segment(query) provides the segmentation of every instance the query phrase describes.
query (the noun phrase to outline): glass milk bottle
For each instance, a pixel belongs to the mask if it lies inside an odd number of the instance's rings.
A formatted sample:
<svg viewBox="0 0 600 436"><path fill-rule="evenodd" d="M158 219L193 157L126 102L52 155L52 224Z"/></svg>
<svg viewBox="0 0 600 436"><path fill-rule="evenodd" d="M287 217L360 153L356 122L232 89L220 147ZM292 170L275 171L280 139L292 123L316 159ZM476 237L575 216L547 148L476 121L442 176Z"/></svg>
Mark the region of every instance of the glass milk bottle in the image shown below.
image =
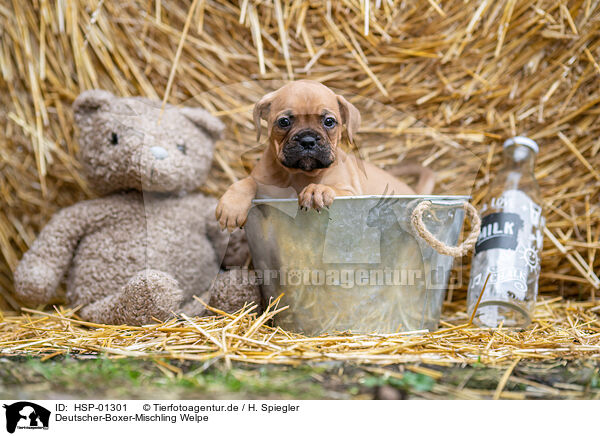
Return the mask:
<svg viewBox="0 0 600 436"><path fill-rule="evenodd" d="M480 211L482 220L481 231L475 247L475 252L472 262L467 301L468 311L471 315L489 274L489 279L474 318L474 324L485 327L497 327L501 322L504 327L526 327L530 322L537 295L540 269L540 257L542 248L544 220L542 213L540 191L534 175L535 157L539 150L537 143L526 137L517 136L506 140L503 146L504 158L503 166L491 184L490 191Z"/></svg>

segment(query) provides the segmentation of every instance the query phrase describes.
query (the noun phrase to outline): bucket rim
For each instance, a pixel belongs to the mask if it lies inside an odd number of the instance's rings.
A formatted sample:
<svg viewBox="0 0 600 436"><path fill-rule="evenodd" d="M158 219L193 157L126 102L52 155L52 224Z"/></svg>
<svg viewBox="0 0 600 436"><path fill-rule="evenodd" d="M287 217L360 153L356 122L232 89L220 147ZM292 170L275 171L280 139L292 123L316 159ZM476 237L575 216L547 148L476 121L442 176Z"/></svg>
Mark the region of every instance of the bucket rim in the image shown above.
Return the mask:
<svg viewBox="0 0 600 436"><path fill-rule="evenodd" d="M375 199L388 198L397 199L416 200L420 199L424 200L441 201L455 201L460 200L467 201L473 198L469 195L355 195L353 196L340 196L335 198L335 201L360 200ZM252 200L252 204L266 204L275 203L279 204L286 203L298 203L298 198L265 198L263 199L256 199Z"/></svg>

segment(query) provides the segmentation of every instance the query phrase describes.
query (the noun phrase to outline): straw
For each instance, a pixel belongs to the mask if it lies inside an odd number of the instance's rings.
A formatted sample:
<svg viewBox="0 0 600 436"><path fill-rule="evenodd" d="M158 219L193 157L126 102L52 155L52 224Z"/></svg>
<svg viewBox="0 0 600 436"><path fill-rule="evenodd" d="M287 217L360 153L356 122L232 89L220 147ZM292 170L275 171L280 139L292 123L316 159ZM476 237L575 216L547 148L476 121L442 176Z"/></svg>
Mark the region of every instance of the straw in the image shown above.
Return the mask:
<svg viewBox="0 0 600 436"><path fill-rule="evenodd" d="M532 324L528 330L477 328L470 323L465 313L457 310L456 304L445 307L443 318L456 323L443 322L450 327L429 333L421 331L386 334L352 334L348 332L332 332L328 335L309 337L281 330L266 323L273 315L289 308L279 308L273 303L260 317L245 308L232 315L219 315L202 318L191 318L184 315L166 322L141 327L103 325L80 321L72 310L59 307L53 313L27 309L24 315L6 312L0 324L0 351L5 356L29 355L48 358L66 354L79 355L102 354L112 358L127 356L150 359L166 359L204 361L217 358L225 361L267 364L297 364L302 362L341 361L363 364L426 363L440 365L459 363L510 364L514 367L518 358L543 362L558 359L600 359L600 306L593 307L591 302L574 303L558 298L544 299L537 304ZM505 384L512 371L507 371L503 379ZM496 395L500 395L503 387L500 383Z"/></svg>
<svg viewBox="0 0 600 436"><path fill-rule="evenodd" d="M563 323L568 306L585 312L598 304L568 301L594 299L599 286L600 250L600 165L599 80L600 37L599 5L593 2L564 3L547 0L482 0L467 8L462 1L371 2L360 0L317 2L280 0L238 2L219 0L198 2L194 12L190 2L176 0L119 2L115 0L81 0L69 2L16 1L0 12L0 253L0 309L5 310L1 334L33 334L25 319L11 312L21 308L13 293L12 272L40 229L58 209L93 196L78 164L71 103L82 90L98 86L120 95L145 95L174 104L202 106L220 117L227 126L226 138L217 144L216 157L203 192L219 196L232 181L245 176L260 154L251 119L252 105L264 94L291 77L317 79L347 96L363 113L363 125L357 136L361 157L387 168L403 160L423 162L437 173L437 194L471 194L476 207L484 201L501 163L502 140L517 133L529 136L541 144L535 172L541 187L546 224L539 291L543 299L564 298L538 326L539 344L524 348L555 356L575 346L566 339L574 333ZM470 258L457 262L448 303L458 312L463 311ZM52 330L60 351L88 342L95 327L79 324L72 329L82 337L62 336ZM469 333L470 352L479 350L479 338L491 339L488 333ZM25 350L54 350L49 341ZM597 313L581 313L581 319L595 320ZM58 328L57 320L49 318L41 324ZM193 328L184 319L173 324ZM257 345L244 341L240 349ZM119 335L133 330L115 328ZM196 324L211 333L202 321Z"/></svg>

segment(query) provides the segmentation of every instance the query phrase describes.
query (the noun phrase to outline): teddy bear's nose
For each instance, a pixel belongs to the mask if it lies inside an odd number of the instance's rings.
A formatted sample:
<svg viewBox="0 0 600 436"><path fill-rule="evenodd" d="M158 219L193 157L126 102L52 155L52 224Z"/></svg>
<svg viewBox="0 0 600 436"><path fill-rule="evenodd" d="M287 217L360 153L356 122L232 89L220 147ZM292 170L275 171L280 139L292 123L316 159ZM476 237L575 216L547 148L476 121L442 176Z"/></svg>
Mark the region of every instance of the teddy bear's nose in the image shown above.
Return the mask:
<svg viewBox="0 0 600 436"><path fill-rule="evenodd" d="M162 147L158 146L150 147L150 151L155 158L159 160L162 160L168 157L168 153L167 150Z"/></svg>

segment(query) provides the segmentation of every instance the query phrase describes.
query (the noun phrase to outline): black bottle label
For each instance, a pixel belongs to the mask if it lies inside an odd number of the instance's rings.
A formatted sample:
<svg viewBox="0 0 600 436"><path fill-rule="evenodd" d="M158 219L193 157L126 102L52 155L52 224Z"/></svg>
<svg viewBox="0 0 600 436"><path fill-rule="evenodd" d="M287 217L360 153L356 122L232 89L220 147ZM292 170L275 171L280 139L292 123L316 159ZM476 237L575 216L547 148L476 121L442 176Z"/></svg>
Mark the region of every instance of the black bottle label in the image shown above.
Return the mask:
<svg viewBox="0 0 600 436"><path fill-rule="evenodd" d="M498 248L516 250L518 243L518 237L519 231L523 229L524 222L518 214L506 212L498 212L489 214L482 218L481 230L475 248L475 254L491 249Z"/></svg>

